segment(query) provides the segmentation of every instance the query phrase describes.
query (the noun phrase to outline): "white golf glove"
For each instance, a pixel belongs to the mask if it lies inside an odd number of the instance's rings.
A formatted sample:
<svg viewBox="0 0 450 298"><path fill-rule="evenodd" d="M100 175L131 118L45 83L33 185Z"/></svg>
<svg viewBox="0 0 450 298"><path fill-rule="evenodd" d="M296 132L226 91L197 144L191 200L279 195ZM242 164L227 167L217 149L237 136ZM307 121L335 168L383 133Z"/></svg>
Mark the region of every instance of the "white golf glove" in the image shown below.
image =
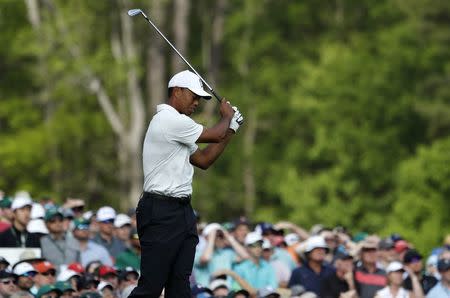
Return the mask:
<svg viewBox="0 0 450 298"><path fill-rule="evenodd" d="M240 126L244 122L244 118L240 112L237 108L237 107L234 106L232 107L235 112L230 122L229 128L233 130L236 133Z"/></svg>

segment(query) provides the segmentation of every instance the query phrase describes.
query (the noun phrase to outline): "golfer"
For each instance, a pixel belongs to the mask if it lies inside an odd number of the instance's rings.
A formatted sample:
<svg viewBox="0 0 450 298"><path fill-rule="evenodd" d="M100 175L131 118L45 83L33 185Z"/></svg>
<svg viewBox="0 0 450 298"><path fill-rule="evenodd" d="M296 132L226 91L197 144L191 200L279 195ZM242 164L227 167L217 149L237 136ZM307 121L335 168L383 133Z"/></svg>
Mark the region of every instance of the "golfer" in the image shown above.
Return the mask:
<svg viewBox="0 0 450 298"><path fill-rule="evenodd" d="M164 288L165 297L191 297L189 278L192 270L195 251L198 240L195 216L190 203L192 191L193 165L205 170L218 158L244 119L237 108L233 108L225 99L220 102L220 112L221 118L213 128L206 128L192 120L189 116L195 111L201 98L210 99L211 95L205 91L199 78L196 74L186 70L173 76L168 85L168 101L157 106L157 111L150 123L145 138L143 148L144 191L136 209L137 227L141 245L141 275L138 285L128 297L144 297L148 298L159 297ZM196 143L211 143L206 147L200 150Z"/></svg>

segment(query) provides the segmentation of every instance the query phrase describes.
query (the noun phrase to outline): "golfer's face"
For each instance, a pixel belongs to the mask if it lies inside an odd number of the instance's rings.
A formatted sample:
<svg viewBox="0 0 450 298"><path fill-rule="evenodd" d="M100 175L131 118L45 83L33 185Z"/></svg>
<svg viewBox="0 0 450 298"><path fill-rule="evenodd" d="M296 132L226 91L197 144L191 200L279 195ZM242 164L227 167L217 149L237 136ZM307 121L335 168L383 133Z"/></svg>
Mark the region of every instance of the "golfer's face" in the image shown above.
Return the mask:
<svg viewBox="0 0 450 298"><path fill-rule="evenodd" d="M186 88L181 88L182 94L182 114L188 115L188 116L192 114L196 109L199 103L200 97L188 89Z"/></svg>

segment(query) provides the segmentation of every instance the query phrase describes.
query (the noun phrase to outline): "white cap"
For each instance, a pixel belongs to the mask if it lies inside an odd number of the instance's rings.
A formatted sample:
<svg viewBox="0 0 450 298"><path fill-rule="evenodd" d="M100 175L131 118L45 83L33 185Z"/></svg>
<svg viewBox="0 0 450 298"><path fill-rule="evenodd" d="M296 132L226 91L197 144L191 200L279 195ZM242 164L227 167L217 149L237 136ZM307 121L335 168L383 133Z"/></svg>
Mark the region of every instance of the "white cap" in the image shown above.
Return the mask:
<svg viewBox="0 0 450 298"><path fill-rule="evenodd" d="M298 235L294 233L289 233L291 234L287 234L284 238L284 240L288 246L294 245L300 241L300 239Z"/></svg>
<svg viewBox="0 0 450 298"><path fill-rule="evenodd" d="M265 249L271 249L272 247L272 246L269 240L265 239L263 239L262 248Z"/></svg>
<svg viewBox="0 0 450 298"><path fill-rule="evenodd" d="M27 231L31 233L37 233L48 234L49 232L45 223L43 219L31 219L27 225Z"/></svg>
<svg viewBox="0 0 450 298"><path fill-rule="evenodd" d="M104 281L100 281L99 285L98 283L97 289L98 291L102 291L104 288L108 286L112 288L110 289L114 289L111 283Z"/></svg>
<svg viewBox="0 0 450 298"><path fill-rule="evenodd" d="M65 269L60 272L57 278L57 281L67 281L71 278L75 276L79 276L81 275L77 272L69 269Z"/></svg>
<svg viewBox="0 0 450 298"><path fill-rule="evenodd" d="M119 228L127 224L131 224L131 220L129 216L125 214L118 214L115 219L114 224L115 227L118 228Z"/></svg>
<svg viewBox="0 0 450 298"><path fill-rule="evenodd" d="M323 237L321 236L313 236L309 238L306 240L305 252L308 253L317 248L321 248L328 249L328 247Z"/></svg>
<svg viewBox="0 0 450 298"><path fill-rule="evenodd" d="M36 219L41 218L41 219L45 217L45 210L43 206L41 204L37 203L33 203L30 216L31 219Z"/></svg>
<svg viewBox="0 0 450 298"><path fill-rule="evenodd" d="M211 95L203 89L203 84L200 78L194 73L188 70L185 70L174 75L170 80L168 84L168 88L177 87L187 88L191 91L197 95L206 99L211 99Z"/></svg>
<svg viewBox="0 0 450 298"><path fill-rule="evenodd" d="M266 288L259 289L258 292L258 297L264 298L265 297L271 295L278 295L278 298L280 295L276 290L271 287L264 287Z"/></svg>
<svg viewBox="0 0 450 298"><path fill-rule="evenodd" d="M24 207L27 206L32 206L33 204L32 200L28 197L22 196L18 196L17 198L16 196L12 203L11 208L13 210L19 209Z"/></svg>
<svg viewBox="0 0 450 298"><path fill-rule="evenodd" d="M389 273L397 271L402 270L404 269L403 264L397 261L390 262L386 269L386 273Z"/></svg>
<svg viewBox="0 0 450 298"><path fill-rule="evenodd" d="M96 215L97 221L99 221L114 220L116 217L116 213L114 209L112 207L108 206L103 206L105 207L102 207L98 210Z"/></svg>
<svg viewBox="0 0 450 298"><path fill-rule="evenodd" d="M222 279L215 279L210 283L208 288L213 291L220 287L223 287L228 289L228 285L226 280Z"/></svg>
<svg viewBox="0 0 450 298"><path fill-rule="evenodd" d="M28 272L37 272L31 264L27 262L23 262L18 264L14 267L13 273L17 275L22 275Z"/></svg>
<svg viewBox="0 0 450 298"><path fill-rule="evenodd" d="M246 235L245 240L244 242L246 246L249 245L251 245L255 243L260 241L262 242L263 240L262 235L260 233L256 232L251 232Z"/></svg>
<svg viewBox="0 0 450 298"><path fill-rule="evenodd" d="M217 223L210 223L203 229L202 234L205 237L209 235L212 231L221 229L221 225Z"/></svg>

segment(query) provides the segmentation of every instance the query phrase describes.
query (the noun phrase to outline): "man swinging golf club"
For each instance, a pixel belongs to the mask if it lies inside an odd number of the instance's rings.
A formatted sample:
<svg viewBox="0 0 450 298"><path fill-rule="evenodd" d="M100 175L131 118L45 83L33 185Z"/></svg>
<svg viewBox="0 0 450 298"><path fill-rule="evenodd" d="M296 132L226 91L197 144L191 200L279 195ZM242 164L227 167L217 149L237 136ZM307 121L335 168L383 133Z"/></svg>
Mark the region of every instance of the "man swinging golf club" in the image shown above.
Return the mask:
<svg viewBox="0 0 450 298"><path fill-rule="evenodd" d="M220 119L216 125L211 128L206 128L192 120L189 116L195 111L201 98L210 99L211 95L206 92L199 77L192 72L185 70L173 76L168 85L168 99L166 103L157 106L157 112L152 118L145 137L143 150L144 192L136 209L137 227L142 249L141 262L141 275L138 285L128 297L144 297L148 298L159 297L164 287L166 297L191 297L189 279L192 269L196 245L198 241L195 216L190 203L192 190L193 165L205 170L219 157L236 131L243 122L243 118L239 111L223 98L220 103ZM210 143L205 149L200 149L196 143Z"/></svg>

